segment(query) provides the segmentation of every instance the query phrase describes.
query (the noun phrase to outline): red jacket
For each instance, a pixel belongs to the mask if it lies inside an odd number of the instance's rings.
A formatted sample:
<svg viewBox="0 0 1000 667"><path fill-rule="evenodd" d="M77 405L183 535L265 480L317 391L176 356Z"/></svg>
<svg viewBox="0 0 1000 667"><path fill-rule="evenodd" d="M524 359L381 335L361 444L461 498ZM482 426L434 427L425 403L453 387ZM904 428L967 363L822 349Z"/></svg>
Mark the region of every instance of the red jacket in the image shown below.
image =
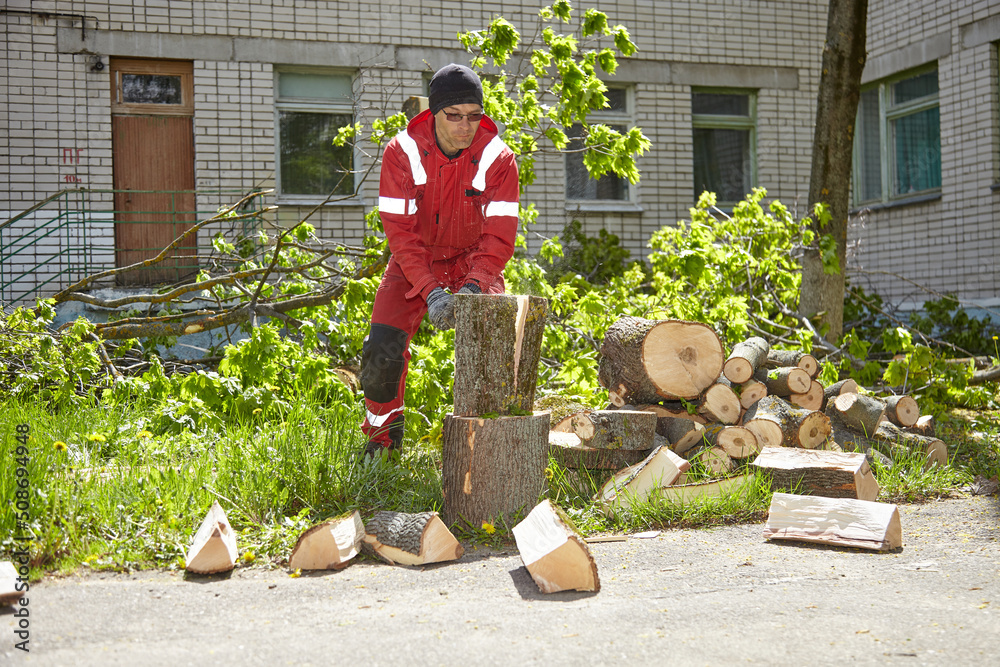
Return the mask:
<svg viewBox="0 0 1000 667"><path fill-rule="evenodd" d="M412 288L406 295L408 299L418 294L424 298L441 283L432 270L431 263L465 256L471 269L465 278L476 280L485 288L495 281L513 254L518 222L519 183L514 153L500 140L495 122L484 116L470 147L451 160L438 148L434 133L434 116L426 110L410 121L406 129L391 140L384 153L380 177L379 212L392 254Z"/></svg>

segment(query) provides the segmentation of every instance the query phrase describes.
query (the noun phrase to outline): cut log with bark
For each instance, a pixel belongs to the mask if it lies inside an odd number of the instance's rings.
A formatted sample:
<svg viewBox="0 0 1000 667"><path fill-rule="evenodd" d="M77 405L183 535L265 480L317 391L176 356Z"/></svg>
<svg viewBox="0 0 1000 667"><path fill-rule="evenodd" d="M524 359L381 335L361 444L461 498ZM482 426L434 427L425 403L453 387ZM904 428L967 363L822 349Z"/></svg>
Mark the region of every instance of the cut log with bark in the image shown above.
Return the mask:
<svg viewBox="0 0 1000 667"><path fill-rule="evenodd" d="M457 294L455 298L455 343L454 412L455 416L478 416L488 414L508 415L532 411L538 376L537 372L547 310L547 300L541 297L498 294Z"/></svg>
<svg viewBox="0 0 1000 667"><path fill-rule="evenodd" d="M832 429L830 441L837 443L844 452L857 452L865 454L870 465L877 461L882 467L892 468L893 460L879 449L886 448L884 442L869 438L862 434L850 429L837 417L831 417L831 425Z"/></svg>
<svg viewBox="0 0 1000 667"><path fill-rule="evenodd" d="M716 382L704 391L697 404L699 414L704 415L711 421L727 424L734 424L738 422L741 410L739 398L728 383Z"/></svg>
<svg viewBox="0 0 1000 667"><path fill-rule="evenodd" d="M801 368L807 372L811 379L815 379L819 373L820 367L816 357L811 354L798 350L785 350L771 348L767 356L766 367L770 368L789 367L797 367Z"/></svg>
<svg viewBox="0 0 1000 667"><path fill-rule="evenodd" d="M878 399L870 396L854 393L848 393L840 395L827 403L826 414L839 419L848 428L868 436L874 434L884 417L885 409L885 404Z"/></svg>
<svg viewBox="0 0 1000 667"><path fill-rule="evenodd" d="M731 458L738 459L748 458L757 454L760 449L755 435L749 430L744 427L731 425L717 424L709 424L704 428L703 439L709 445L719 447L727 453Z"/></svg>
<svg viewBox="0 0 1000 667"><path fill-rule="evenodd" d="M753 378L756 372L766 364L768 354L770 350L770 345L765 339L758 337L753 337L735 345L731 353L724 362L723 373L730 381L739 384L746 382Z"/></svg>
<svg viewBox="0 0 1000 667"><path fill-rule="evenodd" d="M11 561L4 561L0 563L0 606L14 605L27 591L27 584L18 581L19 576L17 569Z"/></svg>
<svg viewBox="0 0 1000 667"><path fill-rule="evenodd" d="M812 380L806 371L797 367L782 367L773 369L763 369L757 372L756 378L765 384L769 395L787 397L793 394L805 393L809 391Z"/></svg>
<svg viewBox="0 0 1000 667"><path fill-rule="evenodd" d="M742 425L753 433L761 447L770 447L785 446L812 449L823 443L831 432L830 419L824 413L796 407L779 397L770 395L759 401L745 413Z"/></svg>
<svg viewBox="0 0 1000 667"><path fill-rule="evenodd" d="M695 399L714 382L722 370L723 348L718 336L709 326L700 323L675 320L663 320L657 321L634 317L623 317L609 328L603 341L599 366L599 381L609 392L612 403L619 407L626 404L655 403L664 398Z"/></svg>
<svg viewBox="0 0 1000 667"><path fill-rule="evenodd" d="M808 391L804 393L794 393L789 396L789 402L793 404L806 409L819 411L822 410L824 402L824 389L821 383L815 380L812 380Z"/></svg>
<svg viewBox="0 0 1000 667"><path fill-rule="evenodd" d="M740 385L740 390L739 395L741 407L747 409L762 398L767 396L767 391L766 384L755 379L750 379Z"/></svg>
<svg viewBox="0 0 1000 667"><path fill-rule="evenodd" d="M585 447L609 449L650 449L657 424L657 416L651 412L645 411L620 409L622 410L589 410L570 416L570 431L578 436Z"/></svg>
<svg viewBox="0 0 1000 667"><path fill-rule="evenodd" d="M365 535L365 528L359 511L315 525L303 532L298 539L289 560L289 567L293 569L310 570L337 570L345 568L349 563L361 550L361 542Z"/></svg>
<svg viewBox="0 0 1000 667"><path fill-rule="evenodd" d="M673 504L685 504L697 500L711 498L718 498L741 493L752 486L754 478L752 473L703 482L680 484L676 483L672 485L660 488L654 495L662 501Z"/></svg>
<svg viewBox="0 0 1000 667"><path fill-rule="evenodd" d="M666 438L672 450L678 454L683 454L701 441L703 436L704 426L699 422L681 417L669 417L658 419L658 432Z"/></svg>
<svg viewBox="0 0 1000 667"><path fill-rule="evenodd" d="M599 449L584 446L577 435L573 433L550 431L549 436L549 454L564 467L574 469L603 470L619 470L623 468L640 462L646 458L653 447L638 450L622 449Z"/></svg>
<svg viewBox="0 0 1000 667"><path fill-rule="evenodd" d="M898 509L896 505L846 498L828 498L817 496L775 493L772 500L763 536L769 540L792 540L884 551L895 549L903 545Z"/></svg>
<svg viewBox="0 0 1000 667"><path fill-rule="evenodd" d="M463 555L464 549L440 519L437 512L408 513L383 511L378 513L365 524L366 533L362 541L362 548L367 554L375 556L390 564L419 565L455 560Z"/></svg>
<svg viewBox="0 0 1000 667"><path fill-rule="evenodd" d="M541 592L550 593L567 590L589 591L598 592L601 588L596 564L583 537L564 512L550 501L546 499L533 508L525 519L514 526L513 533L522 561Z"/></svg>
<svg viewBox="0 0 1000 667"><path fill-rule="evenodd" d="M917 401L909 395L894 395L886 398L885 418L895 425L901 427L909 427L916 423L920 416L920 410Z"/></svg>
<svg viewBox="0 0 1000 667"><path fill-rule="evenodd" d="M443 425L442 442L442 481L444 496L443 515L449 525L461 519L479 527L483 521L495 522L499 516L512 520L515 514L535 505L544 488L549 445L550 417L548 413L534 415L487 418L446 415Z"/></svg>
<svg viewBox="0 0 1000 667"><path fill-rule="evenodd" d="M921 415L913 425L906 428L907 431L929 437L936 437L936 425L933 415Z"/></svg>
<svg viewBox="0 0 1000 667"><path fill-rule="evenodd" d="M215 501L209 510L200 526L186 555L185 566L187 571L198 574L211 574L230 571L235 567L238 553L235 534L222 507Z"/></svg>
<svg viewBox="0 0 1000 667"><path fill-rule="evenodd" d="M823 403L820 409L826 411L828 404L838 396L842 394L853 393L858 393L859 389L855 380L850 378L836 382L828 386L824 387L824 396Z"/></svg>
<svg viewBox="0 0 1000 667"><path fill-rule="evenodd" d="M690 463L673 452L668 447L656 447L641 463L624 468L607 481L595 496L595 501L605 504L612 504L629 508L634 502L642 502L647 500L650 493L662 486L668 486L674 483L681 474L690 468Z"/></svg>
<svg viewBox="0 0 1000 667"><path fill-rule="evenodd" d="M690 463L696 463L711 475L715 477L724 475L732 471L736 467L732 460L723 448L716 446L707 446L690 450L685 456Z"/></svg>
<svg viewBox="0 0 1000 667"><path fill-rule="evenodd" d="M860 453L843 453L782 447L763 449L751 465L771 473L771 488L776 491L786 491L798 494L853 498L861 500L875 501L879 492L879 486L864 454Z"/></svg>
<svg viewBox="0 0 1000 667"><path fill-rule="evenodd" d="M912 433L889 422L881 422L875 433L875 438L883 441L890 446L890 455L894 447L902 447L910 451L921 453L925 456L925 467L948 465L948 455L947 446L941 439Z"/></svg>

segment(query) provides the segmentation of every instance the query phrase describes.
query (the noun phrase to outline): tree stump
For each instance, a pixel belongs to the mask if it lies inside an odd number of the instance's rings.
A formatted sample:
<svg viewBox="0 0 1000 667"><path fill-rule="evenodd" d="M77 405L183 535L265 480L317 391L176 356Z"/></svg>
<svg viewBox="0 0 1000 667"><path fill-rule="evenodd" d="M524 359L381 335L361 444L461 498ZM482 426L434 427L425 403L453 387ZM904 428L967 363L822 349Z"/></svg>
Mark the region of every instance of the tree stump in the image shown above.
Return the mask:
<svg viewBox="0 0 1000 667"><path fill-rule="evenodd" d="M499 516L511 521L519 511L535 506L544 488L549 438L550 414L542 413L537 415L488 418L447 415L444 419L442 449L442 476L445 519L450 525L462 518L476 528L484 521L495 522Z"/></svg>
<svg viewBox="0 0 1000 667"><path fill-rule="evenodd" d="M455 349L454 412L456 416L502 415L532 412L540 352L547 310L547 300L540 297L499 294L457 294L455 298Z"/></svg>
<svg viewBox="0 0 1000 667"><path fill-rule="evenodd" d="M362 541L363 549L368 553L378 557L390 564L419 565L459 559L465 550L440 519L437 512L407 513L383 511L376 514L366 525L366 533Z"/></svg>
<svg viewBox="0 0 1000 667"><path fill-rule="evenodd" d="M811 449L821 444L831 432L830 420L824 413L797 408L779 397L769 395L747 410L743 420L743 426L753 432L762 447L790 446Z"/></svg>
<svg viewBox="0 0 1000 667"><path fill-rule="evenodd" d="M769 343L764 339L759 337L752 337L734 346L733 350L725 362L723 368L724 375L731 381L738 384L746 382L752 378L758 369L765 365L770 347Z"/></svg>
<svg viewBox="0 0 1000 667"><path fill-rule="evenodd" d="M791 367L797 367L801 368L807 372L811 379L815 379L819 373L819 364L817 360L813 355L797 350L782 350L773 348L768 351L766 365L768 368Z"/></svg>
<svg viewBox="0 0 1000 667"><path fill-rule="evenodd" d="M709 327L701 323L673 320L655 321L625 316L609 328L602 345L599 367L599 382L609 390L612 403L619 407L627 403L654 403L664 398L695 399L714 382L721 372L723 357L722 345L716 333Z"/></svg>
<svg viewBox="0 0 1000 667"><path fill-rule="evenodd" d="M818 495L828 497L846 497L870 501L876 500L879 488L865 455L860 453L842 453L781 447L777 448L764 448L751 465L771 472L771 488L776 491L786 491L809 495Z"/></svg>

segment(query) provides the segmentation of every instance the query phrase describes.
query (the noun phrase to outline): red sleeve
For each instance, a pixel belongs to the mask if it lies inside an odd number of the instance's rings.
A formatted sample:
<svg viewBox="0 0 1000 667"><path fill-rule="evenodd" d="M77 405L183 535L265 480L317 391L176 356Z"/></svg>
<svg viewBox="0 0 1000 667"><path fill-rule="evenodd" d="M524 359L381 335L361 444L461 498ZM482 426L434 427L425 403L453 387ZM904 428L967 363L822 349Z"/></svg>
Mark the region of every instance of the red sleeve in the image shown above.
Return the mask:
<svg viewBox="0 0 1000 667"><path fill-rule="evenodd" d="M379 199L379 212L391 252L406 278L413 286L406 297L419 294L425 299L432 289L439 284L431 269L432 254L423 242L417 226L416 189L408 157L394 138L384 153L380 176Z"/></svg>
<svg viewBox="0 0 1000 667"><path fill-rule="evenodd" d="M475 251L470 254L469 258L471 269L467 277L477 281L484 287L493 283L500 274L513 255L518 223L519 195L518 168L513 154L507 147L490 168L487 174L487 186L484 192L484 199L487 203L484 210L485 220L481 240Z"/></svg>

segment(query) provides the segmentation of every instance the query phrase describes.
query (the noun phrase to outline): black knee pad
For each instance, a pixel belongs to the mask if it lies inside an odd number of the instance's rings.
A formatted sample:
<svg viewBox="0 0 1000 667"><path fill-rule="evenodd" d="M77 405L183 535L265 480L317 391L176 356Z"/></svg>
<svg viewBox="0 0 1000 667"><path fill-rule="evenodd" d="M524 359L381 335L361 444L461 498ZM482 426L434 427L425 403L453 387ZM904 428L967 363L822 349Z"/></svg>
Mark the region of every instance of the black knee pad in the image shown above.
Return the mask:
<svg viewBox="0 0 1000 667"><path fill-rule="evenodd" d="M377 403L386 403L392 401L397 395L404 365L404 354L407 344L407 332L395 327L381 324L372 324L370 332L363 344L362 353L361 380L365 397Z"/></svg>

